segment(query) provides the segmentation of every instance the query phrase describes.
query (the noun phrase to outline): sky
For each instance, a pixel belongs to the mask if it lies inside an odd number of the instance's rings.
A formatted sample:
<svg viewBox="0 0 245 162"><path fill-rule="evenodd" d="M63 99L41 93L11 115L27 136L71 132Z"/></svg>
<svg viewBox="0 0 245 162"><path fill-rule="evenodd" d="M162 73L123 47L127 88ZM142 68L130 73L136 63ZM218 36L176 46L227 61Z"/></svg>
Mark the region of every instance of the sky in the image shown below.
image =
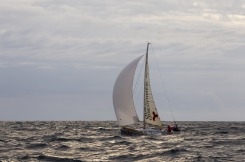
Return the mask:
<svg viewBox="0 0 245 162"><path fill-rule="evenodd" d="M245 52L245 0L185 0L139 0L126 0L122 1L108 0L20 0L0 0L0 120L8 121L25 120L116 120L112 100L112 94L113 86L117 76L124 66L137 57L145 53L147 41L152 43L149 53L156 58L167 96L161 98L154 94L161 119L165 121L172 120L172 112L176 120L183 121L245 121L245 114ZM162 94L163 88L155 87L155 94ZM142 108L137 106L137 112L142 120Z"/></svg>

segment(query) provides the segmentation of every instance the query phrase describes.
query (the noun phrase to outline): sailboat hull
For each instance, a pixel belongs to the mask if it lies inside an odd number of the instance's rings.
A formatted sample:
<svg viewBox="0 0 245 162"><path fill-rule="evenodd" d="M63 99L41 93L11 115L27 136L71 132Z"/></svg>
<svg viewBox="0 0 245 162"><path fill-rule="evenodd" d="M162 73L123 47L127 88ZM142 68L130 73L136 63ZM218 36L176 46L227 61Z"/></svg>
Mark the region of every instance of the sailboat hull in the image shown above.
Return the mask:
<svg viewBox="0 0 245 162"><path fill-rule="evenodd" d="M149 135L159 136L160 135L164 135L169 134L165 131L167 130L157 130L152 128L142 129L144 128L140 129L135 129L126 127L122 127L121 130L121 134L123 135L134 136Z"/></svg>
<svg viewBox="0 0 245 162"><path fill-rule="evenodd" d="M136 129L126 127L122 127L121 129L121 133L122 135L133 136L140 136L145 134L141 131Z"/></svg>

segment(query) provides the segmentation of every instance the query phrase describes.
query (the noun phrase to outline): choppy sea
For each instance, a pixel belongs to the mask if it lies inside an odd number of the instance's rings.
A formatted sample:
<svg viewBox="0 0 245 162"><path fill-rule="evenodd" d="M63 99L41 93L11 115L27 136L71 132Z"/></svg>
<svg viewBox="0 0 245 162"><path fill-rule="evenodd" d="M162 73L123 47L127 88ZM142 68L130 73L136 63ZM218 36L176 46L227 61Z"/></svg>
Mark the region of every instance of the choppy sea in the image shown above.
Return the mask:
<svg viewBox="0 0 245 162"><path fill-rule="evenodd" d="M134 137L124 136L120 134L117 122L113 121L55 121L47 122L43 121L23 122L2 122L0 124L0 162L34 161L53 162L53 161L64 162L97 161L168 161L188 161L212 161L217 162L230 161L241 162L245 161L245 122L178 122L181 127L181 134L157 136L142 136Z"/></svg>

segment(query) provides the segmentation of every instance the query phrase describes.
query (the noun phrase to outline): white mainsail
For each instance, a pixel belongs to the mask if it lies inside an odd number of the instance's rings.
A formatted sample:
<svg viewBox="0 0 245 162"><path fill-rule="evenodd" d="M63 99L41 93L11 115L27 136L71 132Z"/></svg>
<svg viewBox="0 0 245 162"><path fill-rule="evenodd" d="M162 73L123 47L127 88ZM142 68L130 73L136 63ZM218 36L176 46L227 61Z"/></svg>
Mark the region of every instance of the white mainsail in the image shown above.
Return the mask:
<svg viewBox="0 0 245 162"><path fill-rule="evenodd" d="M114 85L113 92L113 102L114 108L118 123L121 126L134 124L140 121L139 120L139 119L136 112L133 99L133 94L132 90L134 77L135 71L140 60L143 56L140 56L127 65L120 73L118 76Z"/></svg>
<svg viewBox="0 0 245 162"><path fill-rule="evenodd" d="M148 46L147 48L146 58L145 69L145 78L144 83L145 81L144 88L144 122L148 124L154 125L159 127L159 129L162 129L163 127L161 122L160 117L158 114L155 103L153 97L151 88L150 83L149 71L148 58ZM144 126L145 128L145 123Z"/></svg>

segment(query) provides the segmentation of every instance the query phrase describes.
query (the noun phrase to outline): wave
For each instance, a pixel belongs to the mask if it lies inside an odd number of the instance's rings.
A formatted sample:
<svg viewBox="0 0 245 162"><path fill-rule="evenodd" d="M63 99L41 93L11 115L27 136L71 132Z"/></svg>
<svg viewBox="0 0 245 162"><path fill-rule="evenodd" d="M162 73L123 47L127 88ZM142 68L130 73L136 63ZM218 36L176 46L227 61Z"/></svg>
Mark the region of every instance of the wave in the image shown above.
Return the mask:
<svg viewBox="0 0 245 162"><path fill-rule="evenodd" d="M64 162L82 162L84 161L74 159L66 158L61 158L52 156L40 155L37 157L38 160L47 161Z"/></svg>
<svg viewBox="0 0 245 162"><path fill-rule="evenodd" d="M33 143L35 144L31 144L26 147L28 149L42 149L48 147L48 145L44 143Z"/></svg>
<svg viewBox="0 0 245 162"><path fill-rule="evenodd" d="M62 145L58 147L57 150L61 150L62 151L67 150L71 147L69 147L65 145Z"/></svg>
<svg viewBox="0 0 245 162"><path fill-rule="evenodd" d="M122 140L123 138L123 137L116 135L114 136L104 137L104 136L100 138L97 138L97 140L101 141L105 141L118 140Z"/></svg>
<svg viewBox="0 0 245 162"><path fill-rule="evenodd" d="M182 130L181 134L173 135L159 136L157 137L153 136L131 137L121 135L116 122L65 122L43 122L38 121L34 122L0 122L0 161L42 161L49 162L54 161L63 162L84 161L244 161L244 156L245 152L243 144L245 140L244 134L245 132L245 122L180 122Z"/></svg>
<svg viewBox="0 0 245 162"><path fill-rule="evenodd" d="M73 141L82 142L94 142L92 141L96 140L98 139L94 139L89 137L69 137L71 138L66 137L62 137L55 135L49 135L51 136L47 136L43 137L44 141L49 142L69 142Z"/></svg>

